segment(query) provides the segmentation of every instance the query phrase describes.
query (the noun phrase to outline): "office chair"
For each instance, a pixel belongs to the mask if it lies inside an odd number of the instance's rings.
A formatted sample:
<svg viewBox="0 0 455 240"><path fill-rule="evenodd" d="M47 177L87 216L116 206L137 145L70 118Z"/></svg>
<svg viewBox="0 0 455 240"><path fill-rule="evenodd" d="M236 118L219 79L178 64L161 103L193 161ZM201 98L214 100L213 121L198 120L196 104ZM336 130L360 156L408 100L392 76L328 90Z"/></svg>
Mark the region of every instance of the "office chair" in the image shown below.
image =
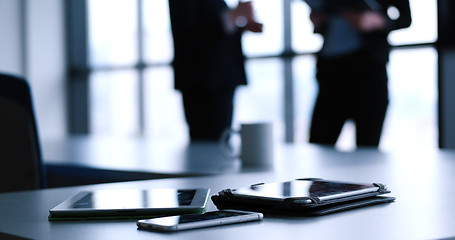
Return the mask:
<svg viewBox="0 0 455 240"><path fill-rule="evenodd" d="M31 95L30 89L28 83L23 79L8 75L0 74L0 192L4 192L28 190L43 188L46 186L46 177L42 160Z"/></svg>

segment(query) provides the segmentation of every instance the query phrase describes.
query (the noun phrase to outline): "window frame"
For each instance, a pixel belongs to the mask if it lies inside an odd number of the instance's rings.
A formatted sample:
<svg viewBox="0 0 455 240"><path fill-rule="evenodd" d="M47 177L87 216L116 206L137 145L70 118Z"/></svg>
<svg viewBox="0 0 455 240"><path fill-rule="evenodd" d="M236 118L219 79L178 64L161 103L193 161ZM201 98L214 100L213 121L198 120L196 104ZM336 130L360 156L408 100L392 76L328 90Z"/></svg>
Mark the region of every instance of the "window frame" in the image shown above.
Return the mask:
<svg viewBox="0 0 455 240"><path fill-rule="evenodd" d="M68 72L67 94L68 124L68 132L71 134L91 134L90 123L90 110L89 77L92 72L117 70L121 68L128 68L138 72L138 117L139 135L145 135L144 71L148 68L152 68L157 66L170 65L170 63L156 63L152 64L148 63L144 60L144 45L143 0L137 0L137 11L138 15L136 20L138 25L137 43L138 59L137 63L131 66L125 66L113 67L109 66L97 67L93 67L89 66L88 31L88 21L87 8L89 0L83 1L70 1L66 2L67 29L66 31L68 50L67 54ZM315 52L307 52L297 53L292 47L292 21L291 10L292 0L283 0L283 29L284 37L283 52L274 55L246 57L249 59L272 58L282 58L284 63L284 83L283 119L285 127L285 142L294 142L294 99L293 92L294 88L293 69L292 65L294 57L302 55L315 54ZM435 46L437 41L431 42L407 44L392 47L396 48L403 48L427 46Z"/></svg>

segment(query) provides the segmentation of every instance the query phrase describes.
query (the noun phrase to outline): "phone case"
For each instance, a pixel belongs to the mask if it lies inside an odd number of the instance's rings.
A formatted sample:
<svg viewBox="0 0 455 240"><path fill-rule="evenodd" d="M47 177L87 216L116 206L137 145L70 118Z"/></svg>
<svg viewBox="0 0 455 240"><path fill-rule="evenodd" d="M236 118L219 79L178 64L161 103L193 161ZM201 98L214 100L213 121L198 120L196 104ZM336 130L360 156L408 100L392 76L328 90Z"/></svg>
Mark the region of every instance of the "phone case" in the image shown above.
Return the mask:
<svg viewBox="0 0 455 240"><path fill-rule="evenodd" d="M377 204L393 202L396 198L392 197L378 196L380 195L390 193L383 184L375 183L375 185L379 187L378 191L369 193L323 201L316 197L292 198L287 198L282 201L274 201L256 197L249 196L247 197L234 195L231 189L226 189L211 197L212 201L218 209L234 209L252 211L265 213L286 214L309 216L318 216L346 210L356 208ZM311 200L309 204L302 200ZM250 186L255 186L255 184Z"/></svg>

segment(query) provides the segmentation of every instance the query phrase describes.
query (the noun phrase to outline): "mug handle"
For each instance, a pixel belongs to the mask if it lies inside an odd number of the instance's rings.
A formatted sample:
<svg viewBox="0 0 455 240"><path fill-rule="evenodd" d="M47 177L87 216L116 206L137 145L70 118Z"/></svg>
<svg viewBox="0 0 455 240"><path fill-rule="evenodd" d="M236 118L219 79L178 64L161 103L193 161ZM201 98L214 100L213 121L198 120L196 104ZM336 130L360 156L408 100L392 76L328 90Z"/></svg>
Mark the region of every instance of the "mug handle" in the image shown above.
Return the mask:
<svg viewBox="0 0 455 240"><path fill-rule="evenodd" d="M234 159L239 157L240 155L240 153L235 153L232 147L229 143L230 136L234 134L240 134L240 132L232 129L226 129L222 134L220 140L220 146L222 154L226 157L230 159Z"/></svg>

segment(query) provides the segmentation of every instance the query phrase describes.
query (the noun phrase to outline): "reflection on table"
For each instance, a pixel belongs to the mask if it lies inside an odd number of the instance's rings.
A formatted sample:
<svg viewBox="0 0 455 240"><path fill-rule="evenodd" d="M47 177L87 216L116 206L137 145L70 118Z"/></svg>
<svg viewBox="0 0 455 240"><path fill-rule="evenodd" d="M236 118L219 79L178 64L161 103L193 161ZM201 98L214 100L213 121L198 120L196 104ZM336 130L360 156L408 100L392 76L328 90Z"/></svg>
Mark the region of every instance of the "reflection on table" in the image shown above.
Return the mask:
<svg viewBox="0 0 455 240"><path fill-rule="evenodd" d="M117 138L77 136L58 140L42 141L43 157L48 171L50 186L58 186L120 181L188 176L195 176L241 172L241 165L239 159L228 158L222 154L220 146L217 142L197 142L193 143L169 141L153 141L142 138Z"/></svg>

